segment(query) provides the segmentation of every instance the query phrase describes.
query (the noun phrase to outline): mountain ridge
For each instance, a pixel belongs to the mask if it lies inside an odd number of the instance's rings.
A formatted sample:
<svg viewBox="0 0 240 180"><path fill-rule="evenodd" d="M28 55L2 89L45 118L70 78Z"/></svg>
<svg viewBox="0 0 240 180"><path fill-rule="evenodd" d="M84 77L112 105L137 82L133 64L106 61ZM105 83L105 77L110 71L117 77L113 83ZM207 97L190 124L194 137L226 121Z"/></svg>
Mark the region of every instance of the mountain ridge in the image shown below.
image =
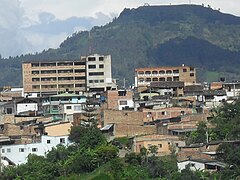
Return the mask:
<svg viewBox="0 0 240 180"><path fill-rule="evenodd" d="M124 9L120 16L102 27L94 27L89 31L84 31L75 33L60 44L60 47L56 49L49 49L34 55L26 55L9 59L4 63L9 65L10 69L8 73L6 68L0 70L0 75L7 85L16 84L21 85L21 80L11 73L11 68L21 73L21 62L28 60L68 60L79 59L81 55L87 55L91 53L108 54L112 54L112 72L114 78L126 78L130 84L134 81L134 69L140 67L158 66L165 65L180 65L186 61L186 65L192 65L197 67L201 72L200 76L205 72L213 72L217 74L215 80L224 75L230 75L234 78L238 77L239 73L237 70L240 66L239 60L240 42L240 17L222 13L216 10L210 8L194 5L174 5L170 6L144 6L134 9ZM202 76L199 80L206 81L209 77ZM187 54L187 48L192 50ZM162 61L159 61L160 58L166 58ZM165 54L173 54L169 57ZM178 42L181 46L176 46Z"/></svg>

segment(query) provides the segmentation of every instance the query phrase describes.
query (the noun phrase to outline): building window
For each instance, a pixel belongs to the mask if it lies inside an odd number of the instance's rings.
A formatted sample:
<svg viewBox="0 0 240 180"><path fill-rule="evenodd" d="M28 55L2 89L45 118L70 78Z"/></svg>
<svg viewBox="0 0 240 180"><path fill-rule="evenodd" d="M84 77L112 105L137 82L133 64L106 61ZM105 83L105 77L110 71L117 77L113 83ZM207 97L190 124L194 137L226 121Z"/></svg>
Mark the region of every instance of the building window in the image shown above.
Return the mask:
<svg viewBox="0 0 240 180"><path fill-rule="evenodd" d="M104 80L100 80L100 83L104 83Z"/></svg>
<svg viewBox="0 0 240 180"><path fill-rule="evenodd" d="M190 76L193 77L194 75L194 73L190 73Z"/></svg>
<svg viewBox="0 0 240 180"><path fill-rule="evenodd" d="M50 144L52 142L49 140L47 140L47 144Z"/></svg>
<svg viewBox="0 0 240 180"><path fill-rule="evenodd" d="M32 78L33 83L34 82L39 81L41 80L38 78Z"/></svg>
<svg viewBox="0 0 240 180"><path fill-rule="evenodd" d="M7 148L7 153L10 153L11 151L11 149L9 148Z"/></svg>
<svg viewBox="0 0 240 180"><path fill-rule="evenodd" d="M158 72L156 71L152 71L152 74L158 74Z"/></svg>
<svg viewBox="0 0 240 180"><path fill-rule="evenodd" d="M159 78L159 82L160 80L161 82L166 80L164 79L166 78Z"/></svg>
<svg viewBox="0 0 240 180"><path fill-rule="evenodd" d="M75 106L74 107L74 111L81 111L82 107L81 109L81 106L77 105Z"/></svg>
<svg viewBox="0 0 240 180"><path fill-rule="evenodd" d="M99 61L103 61L104 59L104 57L99 57Z"/></svg>
<svg viewBox="0 0 240 180"><path fill-rule="evenodd" d="M75 69L75 73L81 73L85 72L85 69Z"/></svg>
<svg viewBox="0 0 240 180"><path fill-rule="evenodd" d="M89 80L89 83L93 83L93 80Z"/></svg>
<svg viewBox="0 0 240 180"><path fill-rule="evenodd" d="M153 78L153 81L158 81L158 78Z"/></svg>
<svg viewBox="0 0 240 180"><path fill-rule="evenodd" d="M167 70L166 73L167 74L172 74L172 71L171 70Z"/></svg>
<svg viewBox="0 0 240 180"><path fill-rule="evenodd" d="M99 67L100 68L104 68L104 64L100 64Z"/></svg>
<svg viewBox="0 0 240 180"><path fill-rule="evenodd" d="M144 78L139 78L139 82L144 82Z"/></svg>
<svg viewBox="0 0 240 180"><path fill-rule="evenodd" d="M166 71L163 70L159 71L159 74L165 74L165 72Z"/></svg>
<svg viewBox="0 0 240 180"><path fill-rule="evenodd" d="M120 105L127 105L127 101L120 101L120 103L119 101Z"/></svg>
<svg viewBox="0 0 240 180"><path fill-rule="evenodd" d="M72 109L72 107L70 106L66 106L66 109Z"/></svg>
<svg viewBox="0 0 240 180"><path fill-rule="evenodd" d="M85 80L86 79L85 76L79 76L74 78L76 79L74 80Z"/></svg>
<svg viewBox="0 0 240 180"><path fill-rule="evenodd" d="M83 61L81 62L74 62L75 67L76 66L85 65L85 62Z"/></svg>
<svg viewBox="0 0 240 180"><path fill-rule="evenodd" d="M39 71L32 71L32 74L39 74Z"/></svg>
<svg viewBox="0 0 240 180"><path fill-rule="evenodd" d="M176 143L176 147L180 146L178 145L180 144Z"/></svg>
<svg viewBox="0 0 240 180"><path fill-rule="evenodd" d="M65 143L65 138L60 138L60 143Z"/></svg>
<svg viewBox="0 0 240 180"><path fill-rule="evenodd" d="M151 73L151 71L146 71L145 74L150 75Z"/></svg>
<svg viewBox="0 0 240 180"><path fill-rule="evenodd" d="M2 153L5 153L5 149L2 149Z"/></svg>
<svg viewBox="0 0 240 180"><path fill-rule="evenodd" d="M179 73L179 70L173 70L174 75L175 74Z"/></svg>
<svg viewBox="0 0 240 180"><path fill-rule="evenodd" d="M185 68L184 67L183 72L187 72L187 69Z"/></svg>
<svg viewBox="0 0 240 180"><path fill-rule="evenodd" d="M179 77L173 77L173 81L179 81Z"/></svg>
<svg viewBox="0 0 240 180"><path fill-rule="evenodd" d="M167 113L168 112L164 111L160 113L163 115L166 115Z"/></svg>
<svg viewBox="0 0 240 180"><path fill-rule="evenodd" d="M32 148L32 152L37 152L39 150L36 148Z"/></svg>
<svg viewBox="0 0 240 180"><path fill-rule="evenodd" d="M94 80L94 83L98 83L99 81L98 80Z"/></svg>
<svg viewBox="0 0 240 180"><path fill-rule="evenodd" d="M151 82L151 78L146 78L146 82Z"/></svg>
<svg viewBox="0 0 240 180"><path fill-rule="evenodd" d="M7 108L7 114L12 114L13 113L12 108Z"/></svg>
<svg viewBox="0 0 240 180"><path fill-rule="evenodd" d="M96 67L96 65L88 65L88 69L95 69Z"/></svg>
<svg viewBox="0 0 240 180"><path fill-rule="evenodd" d="M96 58L94 57L88 57L88 61L96 61Z"/></svg>
<svg viewBox="0 0 240 180"><path fill-rule="evenodd" d="M143 71L139 71L138 73L139 75L143 75L145 73Z"/></svg>
<svg viewBox="0 0 240 180"><path fill-rule="evenodd" d="M162 144L158 144L158 147L161 148L162 148Z"/></svg>
<svg viewBox="0 0 240 180"><path fill-rule="evenodd" d="M172 78L171 77L167 77L167 81L172 81Z"/></svg>
<svg viewBox="0 0 240 180"><path fill-rule="evenodd" d="M24 148L19 148L19 152L24 152Z"/></svg>
<svg viewBox="0 0 240 180"><path fill-rule="evenodd" d="M89 72L89 76L97 76L104 75L104 72Z"/></svg>

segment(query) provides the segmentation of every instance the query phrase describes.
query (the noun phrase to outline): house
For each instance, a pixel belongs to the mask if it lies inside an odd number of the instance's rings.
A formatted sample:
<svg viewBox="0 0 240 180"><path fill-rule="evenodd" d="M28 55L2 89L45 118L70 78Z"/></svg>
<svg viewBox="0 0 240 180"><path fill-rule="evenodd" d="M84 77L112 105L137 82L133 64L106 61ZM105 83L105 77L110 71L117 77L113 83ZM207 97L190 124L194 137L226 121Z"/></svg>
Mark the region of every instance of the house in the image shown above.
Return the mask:
<svg viewBox="0 0 240 180"><path fill-rule="evenodd" d="M184 82L180 81L167 81L165 82L151 82L150 85L151 90L154 91L159 92L160 95L166 95L168 94L175 97L182 96L184 95L184 91L183 90L184 86Z"/></svg>
<svg viewBox="0 0 240 180"><path fill-rule="evenodd" d="M185 160L177 163L179 171L181 171L185 169L189 166L190 170L195 171L199 170L200 171L219 171L227 167L227 164L225 163L220 162L215 160L201 159L192 159L188 160Z"/></svg>
<svg viewBox="0 0 240 180"><path fill-rule="evenodd" d="M150 109L144 108L142 109L143 115L143 121L146 122L157 120L172 118L180 116L192 114L197 113L193 110L195 109L190 108L174 107L168 107L166 108L154 109Z"/></svg>
<svg viewBox="0 0 240 180"><path fill-rule="evenodd" d="M160 156L170 155L173 151L177 151L178 147L181 146L185 146L185 141L180 140L179 137L170 135L161 135L153 134L151 135L139 136L135 136L133 140L133 148L134 152L139 153L140 153L141 148L143 148L143 147L149 150L150 147L152 146L156 146L157 148L157 155Z"/></svg>
<svg viewBox="0 0 240 180"><path fill-rule="evenodd" d="M14 98L12 101L6 102L1 103L0 106L1 114L16 115L37 116L39 112L39 104L40 106L39 100L35 99L25 98Z"/></svg>
<svg viewBox="0 0 240 180"><path fill-rule="evenodd" d="M239 81L235 81L233 82L223 82L223 89L226 90L227 97L230 98L235 98L239 96L240 94L240 83Z"/></svg>
<svg viewBox="0 0 240 180"><path fill-rule="evenodd" d="M104 109L101 113L101 122L103 122L102 130L106 131L108 126L109 128L111 124L113 126L111 134L116 137L121 137L125 136L132 137L136 134L151 134L156 133L156 127L151 125L144 125L143 118L143 113L141 112L136 111L118 110L108 110Z"/></svg>
<svg viewBox="0 0 240 180"><path fill-rule="evenodd" d="M52 148L58 146L56 145L61 144L65 146L69 145L70 143L68 139L68 136L42 136L40 142L26 144L12 145L3 145L0 147L1 157L3 159L8 161L8 164L14 165L18 165L23 164L27 162L27 158L29 154L35 154L41 156L45 156L47 152L51 151Z"/></svg>
<svg viewBox="0 0 240 180"><path fill-rule="evenodd" d="M45 116L47 116L51 115L53 118L53 120L67 120L71 117L68 116L75 114L73 113L78 113L83 112L83 110L87 101L87 100L86 96L76 94L66 93L62 93L64 94L60 94L51 96L44 101L43 104L43 112Z"/></svg>
<svg viewBox="0 0 240 180"><path fill-rule="evenodd" d="M110 109L120 110L129 109L133 109L134 107L133 96L133 92L129 90L110 90L106 92L107 96L107 108Z"/></svg>
<svg viewBox="0 0 240 180"><path fill-rule="evenodd" d="M216 107L222 104L222 102L226 102L227 100L227 94L225 90L206 90L204 91L203 92L203 99L205 106L212 108L212 107Z"/></svg>

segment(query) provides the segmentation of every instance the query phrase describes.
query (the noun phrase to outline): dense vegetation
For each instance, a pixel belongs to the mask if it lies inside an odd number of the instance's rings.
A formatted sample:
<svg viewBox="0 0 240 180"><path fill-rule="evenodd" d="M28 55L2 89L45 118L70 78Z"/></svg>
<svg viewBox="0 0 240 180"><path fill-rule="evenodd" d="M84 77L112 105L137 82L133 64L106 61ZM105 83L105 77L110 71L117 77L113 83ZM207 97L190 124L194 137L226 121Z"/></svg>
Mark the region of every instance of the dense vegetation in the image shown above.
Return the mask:
<svg viewBox="0 0 240 180"><path fill-rule="evenodd" d="M50 151L45 157L33 155L29 155L27 163L14 167L5 168L1 174L0 179L8 180L15 179L37 180L50 179L72 179L92 179L97 180L102 179L106 180L121 179L130 180L134 179L185 180L210 180L214 179L231 180L238 178L240 175L240 146L230 143L234 140L239 140L240 136L239 126L240 106L240 101L233 104L226 104L215 112L215 117L210 121L216 126L211 129L207 128L207 124L203 122L199 124L197 131L190 134L191 143L206 143L206 132L210 133L209 140L224 140L225 142L219 147L218 151L220 152L217 158L221 161L229 164L229 167L219 172L212 172L212 173L200 171L193 172L188 168L179 173L177 169L177 161L173 150L172 155L161 157L156 156L157 150L157 146L152 146L148 149L142 148L139 154L128 152L124 158L118 158L119 149L115 146L107 142L105 138L96 125L88 126L73 126L70 133L70 138L73 143L67 147L60 145ZM120 141L126 143L126 138L122 138Z"/></svg>
<svg viewBox="0 0 240 180"><path fill-rule="evenodd" d="M201 73L198 74L200 80L218 80L219 76L227 76L229 80L234 77L236 78L239 74L238 70L240 65L239 61L240 39L240 18L229 14L224 14L219 11L206 7L194 5L180 5L176 6L146 6L135 9L125 9L120 16L105 26L92 28L90 32L85 31L75 33L63 42L58 49L50 49L34 55L22 55L19 57L11 58L0 61L3 65L0 67L1 77L0 85L21 85L21 76L15 76L21 73L21 62L29 60L46 60L57 59L61 60L68 59L79 59L81 55L88 55L89 53L112 54L112 70L114 78L127 78L129 83L133 83L134 68L150 66L171 65L179 65L183 64L196 66Z"/></svg>

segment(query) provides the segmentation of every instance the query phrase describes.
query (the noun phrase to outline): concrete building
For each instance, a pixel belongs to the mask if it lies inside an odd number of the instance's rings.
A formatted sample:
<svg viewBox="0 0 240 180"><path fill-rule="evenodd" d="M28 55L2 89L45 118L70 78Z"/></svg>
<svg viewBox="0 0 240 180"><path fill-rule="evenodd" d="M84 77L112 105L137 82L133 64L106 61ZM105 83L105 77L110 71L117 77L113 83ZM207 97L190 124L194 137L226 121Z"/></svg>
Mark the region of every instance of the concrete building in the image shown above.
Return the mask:
<svg viewBox="0 0 240 180"><path fill-rule="evenodd" d="M60 92L64 92L67 91L76 93L82 91L86 91L86 72L85 68L86 62L83 60L76 61L69 61L35 62L24 62L22 65L23 78L23 82L24 92L31 96L32 94L36 94L36 96L41 96L57 94Z"/></svg>
<svg viewBox="0 0 240 180"><path fill-rule="evenodd" d="M184 85L192 85L196 83L196 68L183 65L182 66L172 67L166 67L146 68L141 68L135 69L135 87L145 87L149 86L151 82L162 82L169 81L167 82L174 81L179 82L184 82Z"/></svg>
<svg viewBox="0 0 240 180"><path fill-rule="evenodd" d="M29 154L35 154L41 156L45 156L48 151L51 151L52 148L57 146L58 144L62 144L66 146L70 143L68 139L68 136L54 136L56 137L50 136L42 136L40 142L28 144L12 145L4 145L0 148L1 150L1 158L6 160L10 163L8 164L17 165L23 164L27 162L27 158Z"/></svg>
<svg viewBox="0 0 240 180"><path fill-rule="evenodd" d="M112 78L111 65L111 55L105 55L107 56L97 54L93 54L93 55L86 56L82 56L81 59L82 61L86 61L86 69L87 83L86 81L87 87L87 91L94 92L101 92L113 89L116 89L117 87Z"/></svg>

